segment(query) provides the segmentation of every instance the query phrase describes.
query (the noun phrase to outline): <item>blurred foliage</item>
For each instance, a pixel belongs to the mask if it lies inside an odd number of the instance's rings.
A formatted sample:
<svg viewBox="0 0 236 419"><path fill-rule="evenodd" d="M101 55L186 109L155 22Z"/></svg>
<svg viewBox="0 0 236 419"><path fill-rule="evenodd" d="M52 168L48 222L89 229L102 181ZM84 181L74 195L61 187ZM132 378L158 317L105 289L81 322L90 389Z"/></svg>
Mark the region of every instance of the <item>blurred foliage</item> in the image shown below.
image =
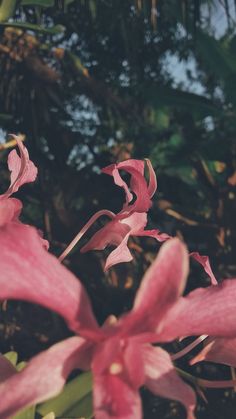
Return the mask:
<svg viewBox="0 0 236 419"><path fill-rule="evenodd" d="M236 267L234 253L236 238L235 218L236 154L236 41L234 1L210 0L130 0L123 2L116 0L35 0L9 1L1 0L0 5L0 125L2 129L2 143L7 141L6 132L23 132L32 158L39 168L38 182L33 186L26 186L18 195L24 202L23 220L41 228L51 243L51 250L58 255L94 212L104 207L117 212L122 206L123 194L107 176L100 176L100 169L109 163L129 158L151 158L158 177L158 190L150 215L150 226L184 238L191 249L210 255L217 278L236 276ZM95 311L101 323L109 313L119 314L130 307L143 272L157 253L158 246L154 239L134 239L130 244L135 257L134 262L116 267L104 275L102 269L105 251L81 255L76 249L66 263L83 281L92 299ZM15 348L24 359L68 334L64 325L45 311L25 304L9 303L7 310L3 310L1 323L2 349ZM210 405L199 404L198 418L218 418L223 416L229 418L235 408L234 393L221 391L214 410L213 393L209 392ZM176 404L164 403L143 392L147 418L155 417L157 410L163 413L161 417L184 417ZM205 286L208 280L197 266L193 266L188 287ZM8 179L5 162L7 151L0 145L2 191L6 187ZM200 372L217 377L217 368L201 367ZM32 310L39 320L32 321L29 315ZM102 224L99 220L87 237ZM229 408L224 411L226 398Z"/></svg>

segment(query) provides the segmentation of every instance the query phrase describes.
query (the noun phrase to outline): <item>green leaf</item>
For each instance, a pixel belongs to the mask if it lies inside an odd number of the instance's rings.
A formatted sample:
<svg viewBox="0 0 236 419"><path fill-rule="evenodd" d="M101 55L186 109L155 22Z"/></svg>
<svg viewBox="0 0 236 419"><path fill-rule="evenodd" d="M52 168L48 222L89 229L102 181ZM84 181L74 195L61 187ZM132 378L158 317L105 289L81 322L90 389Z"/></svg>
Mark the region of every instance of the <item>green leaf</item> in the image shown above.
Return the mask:
<svg viewBox="0 0 236 419"><path fill-rule="evenodd" d="M30 406L32 407L23 410L12 418L13 419L35 419L35 406Z"/></svg>
<svg viewBox="0 0 236 419"><path fill-rule="evenodd" d="M21 3L22 6L38 6L47 8L48 7L53 7L55 2L54 0L22 0Z"/></svg>
<svg viewBox="0 0 236 419"><path fill-rule="evenodd" d="M13 22L9 23L0 23L0 25L5 26L9 26L22 29L29 30L45 34L50 34L52 35L61 33L64 31L64 27L61 25L56 25L50 28L45 28L35 24L25 23L16 22Z"/></svg>
<svg viewBox="0 0 236 419"><path fill-rule="evenodd" d="M17 0L3 0L1 1L0 10L0 22L4 22L6 21L13 16L16 6Z"/></svg>
<svg viewBox="0 0 236 419"><path fill-rule="evenodd" d="M70 418L77 417L75 418L80 417L87 419L91 419L94 415L93 414L92 392L91 392L84 397L70 409L67 411L66 412L66 416Z"/></svg>
<svg viewBox="0 0 236 419"><path fill-rule="evenodd" d="M4 356L12 365L16 367L17 362L18 358L18 354L14 351L11 351L6 353L5 352Z"/></svg>
<svg viewBox="0 0 236 419"><path fill-rule="evenodd" d="M155 84L153 85L149 85L145 87L142 94L141 93L142 98L146 104L156 107L162 107L166 106L177 107L183 107L188 109L191 111L195 111L204 115L209 115L214 114L220 112L217 106L214 105L212 101L203 96L192 93L182 91L178 89L160 86L160 85Z"/></svg>
<svg viewBox="0 0 236 419"><path fill-rule="evenodd" d="M77 403L91 392L92 386L92 376L90 372L87 372L80 375L72 380L67 384L65 386L62 392L56 397L42 404L37 408L37 412L41 414L41 415L45 415L50 412L54 412L56 416L60 416L64 415L68 410L73 408Z"/></svg>

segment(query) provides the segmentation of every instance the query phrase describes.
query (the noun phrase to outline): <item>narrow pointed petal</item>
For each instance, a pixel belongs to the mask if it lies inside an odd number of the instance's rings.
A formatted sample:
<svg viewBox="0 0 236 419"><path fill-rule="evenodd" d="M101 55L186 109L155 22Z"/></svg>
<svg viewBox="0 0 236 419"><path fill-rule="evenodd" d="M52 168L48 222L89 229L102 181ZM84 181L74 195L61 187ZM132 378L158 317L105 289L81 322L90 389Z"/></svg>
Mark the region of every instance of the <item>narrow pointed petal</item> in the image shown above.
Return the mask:
<svg viewBox="0 0 236 419"><path fill-rule="evenodd" d="M19 187L26 183L32 182L36 179L37 173L37 169L33 162L29 159L29 155L27 149L19 139L15 135L20 153L20 157L15 150L11 151L8 157L8 167L11 172L11 184L8 190L5 195L9 196L10 195L18 191Z"/></svg>
<svg viewBox="0 0 236 419"><path fill-rule="evenodd" d="M201 255L197 252L193 252L189 254L191 255L190 256L198 262L198 263L202 265L205 271L208 275L210 278L212 286L213 285L217 285L218 283L212 270L210 264L209 258L210 257Z"/></svg>
<svg viewBox="0 0 236 419"><path fill-rule="evenodd" d="M192 359L190 363L192 365L198 362L203 361L207 361L214 362L231 366L236 367L236 338L230 339L220 338L216 338L208 343L199 354Z"/></svg>
<svg viewBox="0 0 236 419"><path fill-rule="evenodd" d="M105 264L104 271L106 271L111 267L119 263L123 262L127 262L132 261L133 257L127 245L130 234L129 232L124 238L120 244L120 245L115 248L110 254L107 259Z"/></svg>
<svg viewBox="0 0 236 419"><path fill-rule="evenodd" d="M168 312L163 321L162 330L158 337L160 341L172 340L178 337L183 336L208 335L222 337L236 337L236 331L236 283L236 279L225 280L218 285L214 285L206 288L201 288L193 291L185 297L182 297Z"/></svg>
<svg viewBox="0 0 236 419"><path fill-rule="evenodd" d="M6 419L14 415L20 410L26 407L46 400L58 394L62 389L68 376L74 369L81 368L80 355L83 356L86 349L86 343L83 338L76 337L72 337L52 346L51 348L41 353L33 358L22 371L17 372L5 381L0 384L0 417Z"/></svg>
<svg viewBox="0 0 236 419"><path fill-rule="evenodd" d="M93 393L94 401L94 410L96 419L142 419L142 410L140 397L138 391L129 385L122 373L118 374L113 374L108 372L103 374L95 374L94 379L94 389Z"/></svg>
<svg viewBox="0 0 236 419"><path fill-rule="evenodd" d="M158 230L156 229L152 229L154 230L144 230L139 232L135 234L135 236L144 237L150 237L155 239L159 242L163 242L171 238L172 237L165 233L162 233Z"/></svg>
<svg viewBox="0 0 236 419"><path fill-rule="evenodd" d="M148 192L151 199L154 194L155 194L157 187L157 182L156 175L150 160L149 159L145 159L146 162L148 167L149 173L149 177Z"/></svg>
<svg viewBox="0 0 236 419"><path fill-rule="evenodd" d="M173 399L182 403L186 409L187 413L187 419L194 419L194 410L196 402L195 394L191 387L184 382L178 375L168 353L159 347L154 347L147 345L144 351L145 370L146 378L145 384L151 392L162 397Z"/></svg>
<svg viewBox="0 0 236 419"><path fill-rule="evenodd" d="M18 223L11 223L0 229L0 246L1 250L0 263L0 300L11 299L23 300L39 304L52 310L63 316L72 330L82 333L94 335L100 334L97 323L93 315L89 299L81 283L72 273L59 263L57 259L46 251L42 245L42 241L37 232L34 228Z"/></svg>
<svg viewBox="0 0 236 419"><path fill-rule="evenodd" d="M188 272L188 254L186 248L179 239L175 238L167 241L161 248L157 257L146 273L137 292L134 304L133 310L123 319L124 327L137 329L140 333L155 330L160 320L164 316L166 312L176 301L182 293L184 289Z"/></svg>

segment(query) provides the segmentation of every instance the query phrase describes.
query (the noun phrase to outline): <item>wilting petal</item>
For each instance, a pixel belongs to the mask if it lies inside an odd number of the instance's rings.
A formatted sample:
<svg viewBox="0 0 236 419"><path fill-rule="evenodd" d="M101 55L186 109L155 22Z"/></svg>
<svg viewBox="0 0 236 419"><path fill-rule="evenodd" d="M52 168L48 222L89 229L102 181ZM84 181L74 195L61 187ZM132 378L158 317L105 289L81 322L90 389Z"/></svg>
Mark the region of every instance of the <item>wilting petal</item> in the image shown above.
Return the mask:
<svg viewBox="0 0 236 419"><path fill-rule="evenodd" d="M224 337L232 337L236 336L236 279L224 280L221 284L195 290L186 296L181 298L167 313L163 322L163 329L159 337L160 341L172 340L178 337L183 336L205 335Z"/></svg>
<svg viewBox="0 0 236 419"><path fill-rule="evenodd" d="M77 278L63 266L59 262L55 257L51 255L43 248L41 239L34 228L18 223L11 223L0 229L0 246L1 250L0 263L0 299L14 299L23 300L39 304L52 310L63 316L72 330L87 334L96 335L98 328L96 321L93 315L89 299L83 287Z"/></svg>
<svg viewBox="0 0 236 419"><path fill-rule="evenodd" d="M236 367L236 338L233 339L217 338L208 343L199 354L192 359L190 363L192 365L198 362L203 361L209 361L223 364L231 366Z"/></svg>
<svg viewBox="0 0 236 419"><path fill-rule="evenodd" d="M144 352L145 369L146 379L145 384L151 392L162 397L173 399L182 403L185 407L187 411L187 419L194 419L194 410L196 402L196 398L194 392L190 386L185 383L178 375L172 363L169 355L167 352L160 348L150 346L146 346Z"/></svg>
<svg viewBox="0 0 236 419"><path fill-rule="evenodd" d="M212 285L217 285L217 283L218 283L212 270L210 264L209 257L200 255L198 252L191 252L193 253L188 254L200 264L202 265L205 271L209 276L211 280Z"/></svg>
<svg viewBox="0 0 236 419"><path fill-rule="evenodd" d="M16 370L9 360L2 355L0 353L0 383L4 381L9 378L16 373Z"/></svg>
<svg viewBox="0 0 236 419"><path fill-rule="evenodd" d="M33 162L29 159L29 155L27 149L19 139L15 135L20 153L20 157L15 150L11 151L8 157L8 167L11 172L11 184L8 191L3 195L8 196L18 191L19 187L26 183L33 182L37 175L37 169Z"/></svg>
<svg viewBox="0 0 236 419"><path fill-rule="evenodd" d="M86 349L86 344L83 338L76 337L72 337L61 342L53 346L47 350L34 357L21 372L17 372L5 381L0 384L0 417L6 419L17 413L20 410L28 406L41 402L58 394L62 389L71 371L81 367L80 357Z"/></svg>
<svg viewBox="0 0 236 419"><path fill-rule="evenodd" d="M121 373L111 373L109 372L102 374L95 374L94 379L94 389L93 393L94 401L94 411L96 419L141 419L142 415L141 400L138 391L128 384L126 379L121 370Z"/></svg>
<svg viewBox="0 0 236 419"><path fill-rule="evenodd" d="M22 202L17 199L13 198L9 198L3 197L2 200L0 196L0 227L1 227L8 223L17 219L21 211L22 207Z"/></svg>
<svg viewBox="0 0 236 419"><path fill-rule="evenodd" d="M186 249L179 239L175 238L167 241L161 248L157 257L144 276L135 298L133 310L126 316L121 321L127 329L134 328L138 333L154 330L157 326L160 319L164 316L166 312L176 301L182 293L184 289L188 272L188 254Z"/></svg>

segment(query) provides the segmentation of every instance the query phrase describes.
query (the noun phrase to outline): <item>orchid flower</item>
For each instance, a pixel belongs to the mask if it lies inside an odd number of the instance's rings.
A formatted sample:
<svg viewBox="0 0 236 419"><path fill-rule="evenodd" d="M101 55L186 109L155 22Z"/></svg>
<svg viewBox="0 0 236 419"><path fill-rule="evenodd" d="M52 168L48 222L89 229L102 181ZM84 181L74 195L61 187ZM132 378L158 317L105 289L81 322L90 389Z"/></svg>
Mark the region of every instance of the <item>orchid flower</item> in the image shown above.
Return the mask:
<svg viewBox="0 0 236 419"><path fill-rule="evenodd" d="M177 239L170 239L162 247L156 259L146 273L137 292L132 310L118 319L111 316L107 319L103 326L99 327L93 314L88 296L79 280L70 272L52 255L45 250L35 228L12 221L0 229L0 245L1 249L0 268L0 300L11 299L23 300L39 304L63 316L69 327L77 335L54 345L49 349L34 357L21 372L14 373L6 368L6 376L0 385L0 417L7 419L27 406L41 402L59 393L71 371L78 368L86 370L91 368L94 378L93 399L96 419L138 419L142 417L142 409L138 390L143 384L155 394L179 401L185 406L188 419L194 418L195 395L191 387L184 382L177 373L169 354L159 346L153 346L152 343L169 342L181 336L206 334L215 336L232 338L236 336L236 324L235 320L236 306L236 281L226 280L222 284L195 290L185 297L181 296L184 289L188 272L188 254L184 245Z"/></svg>
<svg viewBox="0 0 236 419"><path fill-rule="evenodd" d="M157 181L155 173L151 163L147 158L146 161L149 174L149 182L147 183L144 176L144 162L140 160L129 159L129 160L108 166L101 171L113 177L115 184L123 189L125 193L125 202L121 211L117 215L107 210L100 210L90 219L65 250L59 258L62 261L96 220L102 216L107 216L112 219L106 225L96 232L88 242L81 249L82 253L92 250L102 250L111 245L116 247L108 256L105 263L104 271L118 263L131 261L133 257L128 247L128 241L131 236L145 236L154 238L161 243L171 238L171 236L165 233L161 233L158 229L144 230L147 223L147 212L150 208L152 204L151 200L157 188ZM198 252L193 252L189 255L203 266L204 270L208 274L213 285L218 283L212 271L208 257L200 255ZM124 171L130 175L130 186L121 178L120 171Z"/></svg>
<svg viewBox="0 0 236 419"><path fill-rule="evenodd" d="M9 222L15 220L17 220L22 208L22 204L18 199L9 197L14 193L17 192L22 185L26 183L33 182L37 175L37 169L33 163L29 158L28 152L26 148L18 137L14 136L15 140L16 139L20 154L20 157L14 149L9 153L8 160L8 167L11 173L11 181L10 185L8 189L4 194L0 195L0 227Z"/></svg>

